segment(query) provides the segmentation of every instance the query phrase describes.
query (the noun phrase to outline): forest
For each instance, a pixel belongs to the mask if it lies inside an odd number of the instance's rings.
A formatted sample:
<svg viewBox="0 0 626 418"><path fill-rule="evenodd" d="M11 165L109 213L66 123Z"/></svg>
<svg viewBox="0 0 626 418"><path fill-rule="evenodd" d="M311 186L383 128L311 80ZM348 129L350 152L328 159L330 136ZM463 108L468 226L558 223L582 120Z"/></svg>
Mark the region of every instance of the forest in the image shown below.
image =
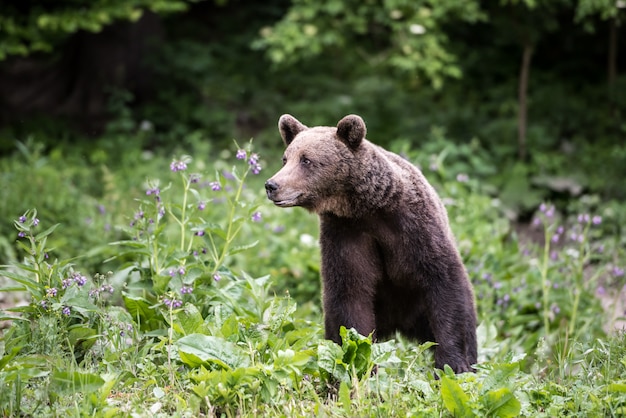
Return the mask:
<svg viewBox="0 0 626 418"><path fill-rule="evenodd" d="M626 47L626 1L619 0L123 0L10 0L0 3L0 357L0 416L221 416L361 416L488 417L622 416L626 414ZM340 344L324 339L318 218L302 208L277 208L265 197L264 182L280 169L284 147L277 126L281 114L291 114L309 126L334 126L347 114L358 114L367 122L367 138L417 165L444 202L457 246L474 289L478 320L478 361L475 373L456 374L448 367L434 368L433 342L416 342L399 335L384 342L343 327Z"/></svg>

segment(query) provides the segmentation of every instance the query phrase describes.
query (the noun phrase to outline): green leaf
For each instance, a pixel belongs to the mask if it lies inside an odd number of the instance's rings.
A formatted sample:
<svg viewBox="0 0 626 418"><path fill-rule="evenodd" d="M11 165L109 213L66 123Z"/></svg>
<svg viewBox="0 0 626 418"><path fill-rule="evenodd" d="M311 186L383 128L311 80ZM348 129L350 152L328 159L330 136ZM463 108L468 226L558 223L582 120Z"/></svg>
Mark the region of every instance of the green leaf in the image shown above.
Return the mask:
<svg viewBox="0 0 626 418"><path fill-rule="evenodd" d="M441 393L445 408L455 416L460 417L471 417L475 415L469 405L469 399L467 395L456 381L443 374L441 377Z"/></svg>
<svg viewBox="0 0 626 418"><path fill-rule="evenodd" d="M236 246L229 250L229 255L233 255L247 250L253 248L260 242L257 240L253 242L248 244L237 246Z"/></svg>
<svg viewBox="0 0 626 418"><path fill-rule="evenodd" d="M141 297L136 297L123 293L122 297L126 308L134 320L141 325L142 330L149 328L149 323L154 322L155 319L159 319L160 315L158 312L151 308L151 304L145 299Z"/></svg>
<svg viewBox="0 0 626 418"><path fill-rule="evenodd" d="M80 326L75 328L70 329L68 336L70 343L74 346L79 346L83 349L87 349L94 345L97 335L96 330L84 326Z"/></svg>
<svg viewBox="0 0 626 418"><path fill-rule="evenodd" d="M198 367L208 362L216 364L225 369L247 367L250 363L248 356L241 348L234 344L221 338L199 334L192 334L179 339L175 344L178 349L182 361L186 364L192 367Z"/></svg>
<svg viewBox="0 0 626 418"><path fill-rule="evenodd" d="M0 321L20 320L23 321L29 321L29 319L20 316L8 315L4 314L0 314Z"/></svg>
<svg viewBox="0 0 626 418"><path fill-rule="evenodd" d="M105 383L103 379L98 375L89 373L57 371L52 374L51 381L51 390L59 395L66 394L73 394L77 392L91 392L99 390Z"/></svg>
<svg viewBox="0 0 626 418"><path fill-rule="evenodd" d="M10 272L6 271L2 271L2 276L9 278L27 287L28 289L40 291L40 284L33 280L27 277Z"/></svg>
<svg viewBox="0 0 626 418"><path fill-rule="evenodd" d="M40 241L42 238L46 237L52 233L60 224L58 223L50 227L44 231L36 235L35 238L36 241Z"/></svg>
<svg viewBox="0 0 626 418"><path fill-rule="evenodd" d="M611 392L615 392L626 393L626 383L620 383L622 382L618 383L612 383L608 385L608 390Z"/></svg>
<svg viewBox="0 0 626 418"><path fill-rule="evenodd" d="M325 340L320 343L317 350L318 358L318 366L320 370L325 372L329 375L334 377L340 381L349 382L350 378L347 367L342 360L344 353L341 347L329 340Z"/></svg>
<svg viewBox="0 0 626 418"><path fill-rule="evenodd" d="M351 406L350 389L347 383L344 380L340 385L338 396L338 399L341 405L343 406L344 412L347 416L350 416Z"/></svg>
<svg viewBox="0 0 626 418"><path fill-rule="evenodd" d="M521 409L521 405L509 388L500 388L489 392L481 398L483 403L489 411L488 416L493 416L503 418L510 418L518 416Z"/></svg>
<svg viewBox="0 0 626 418"><path fill-rule="evenodd" d="M193 304L187 303L183 309L176 313L176 318L180 323L183 333L186 335L202 332L204 329L204 320L201 314L197 308Z"/></svg>

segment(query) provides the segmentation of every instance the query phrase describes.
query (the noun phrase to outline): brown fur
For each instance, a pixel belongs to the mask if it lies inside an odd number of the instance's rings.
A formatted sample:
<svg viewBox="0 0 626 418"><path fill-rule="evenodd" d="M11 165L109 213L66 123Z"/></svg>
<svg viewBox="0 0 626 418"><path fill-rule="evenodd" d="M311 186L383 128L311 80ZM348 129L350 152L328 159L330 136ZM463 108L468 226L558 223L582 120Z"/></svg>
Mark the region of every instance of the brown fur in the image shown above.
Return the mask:
<svg viewBox="0 0 626 418"><path fill-rule="evenodd" d="M266 182L267 197L280 207L301 206L319 215L323 286L323 297L326 337L340 343L339 326L353 327L364 336L374 332L375 338L386 338L398 332L421 341L436 341L435 366L442 369L445 363L457 372L471 371L477 360L476 321L473 292L449 227L446 210L434 190L417 168L402 158L366 140L366 128L362 119L355 115L346 116L334 127L307 127L289 115L283 115L279 122L279 130L286 145L283 168Z"/></svg>

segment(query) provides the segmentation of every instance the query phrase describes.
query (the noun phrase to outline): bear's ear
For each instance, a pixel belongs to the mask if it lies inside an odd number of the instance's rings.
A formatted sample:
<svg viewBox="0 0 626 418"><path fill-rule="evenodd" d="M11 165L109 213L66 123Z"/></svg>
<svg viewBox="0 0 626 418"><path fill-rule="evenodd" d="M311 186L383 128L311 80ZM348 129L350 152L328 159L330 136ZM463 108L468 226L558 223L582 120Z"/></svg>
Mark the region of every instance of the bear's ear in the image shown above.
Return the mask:
<svg viewBox="0 0 626 418"><path fill-rule="evenodd" d="M295 118L289 114L285 114L280 117L278 125L279 130L282 138L286 146L288 146L298 134L308 128L300 122Z"/></svg>
<svg viewBox="0 0 626 418"><path fill-rule="evenodd" d="M347 115L337 123L337 137L341 140L353 150L357 148L366 135L366 126L362 118L357 115Z"/></svg>

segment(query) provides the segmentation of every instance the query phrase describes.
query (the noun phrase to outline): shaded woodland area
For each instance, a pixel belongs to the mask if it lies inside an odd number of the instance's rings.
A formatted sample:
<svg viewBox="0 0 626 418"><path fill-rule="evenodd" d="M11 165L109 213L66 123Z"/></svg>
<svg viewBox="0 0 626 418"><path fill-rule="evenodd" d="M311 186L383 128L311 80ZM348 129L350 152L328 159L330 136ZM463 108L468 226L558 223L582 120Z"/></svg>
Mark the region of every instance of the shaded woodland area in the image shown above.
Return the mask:
<svg viewBox="0 0 626 418"><path fill-rule="evenodd" d="M579 192L587 187L622 198L625 191L610 179L623 177L626 88L623 70L626 65L624 34L625 5L619 1L448 1L444 2L376 1L225 1L137 0L128 2L9 1L0 6L0 102L1 150L10 151L14 140L39 132L45 141L71 140L84 142L118 128L132 130L145 121L155 128L147 145L156 146L173 142L200 128L216 141L233 137L260 136L272 131L277 116L286 112L302 114L317 123L329 124L345 113L361 113L368 121L372 138L380 142L407 141L416 145L426 141L433 127L443 129L445 138L457 143L480 142L501 168L517 170L512 176L530 178L527 187L533 192L539 182L550 189L539 194ZM540 157L547 152L571 155L556 168ZM507 179L495 179L505 188ZM596 161L611 162L598 167Z"/></svg>

